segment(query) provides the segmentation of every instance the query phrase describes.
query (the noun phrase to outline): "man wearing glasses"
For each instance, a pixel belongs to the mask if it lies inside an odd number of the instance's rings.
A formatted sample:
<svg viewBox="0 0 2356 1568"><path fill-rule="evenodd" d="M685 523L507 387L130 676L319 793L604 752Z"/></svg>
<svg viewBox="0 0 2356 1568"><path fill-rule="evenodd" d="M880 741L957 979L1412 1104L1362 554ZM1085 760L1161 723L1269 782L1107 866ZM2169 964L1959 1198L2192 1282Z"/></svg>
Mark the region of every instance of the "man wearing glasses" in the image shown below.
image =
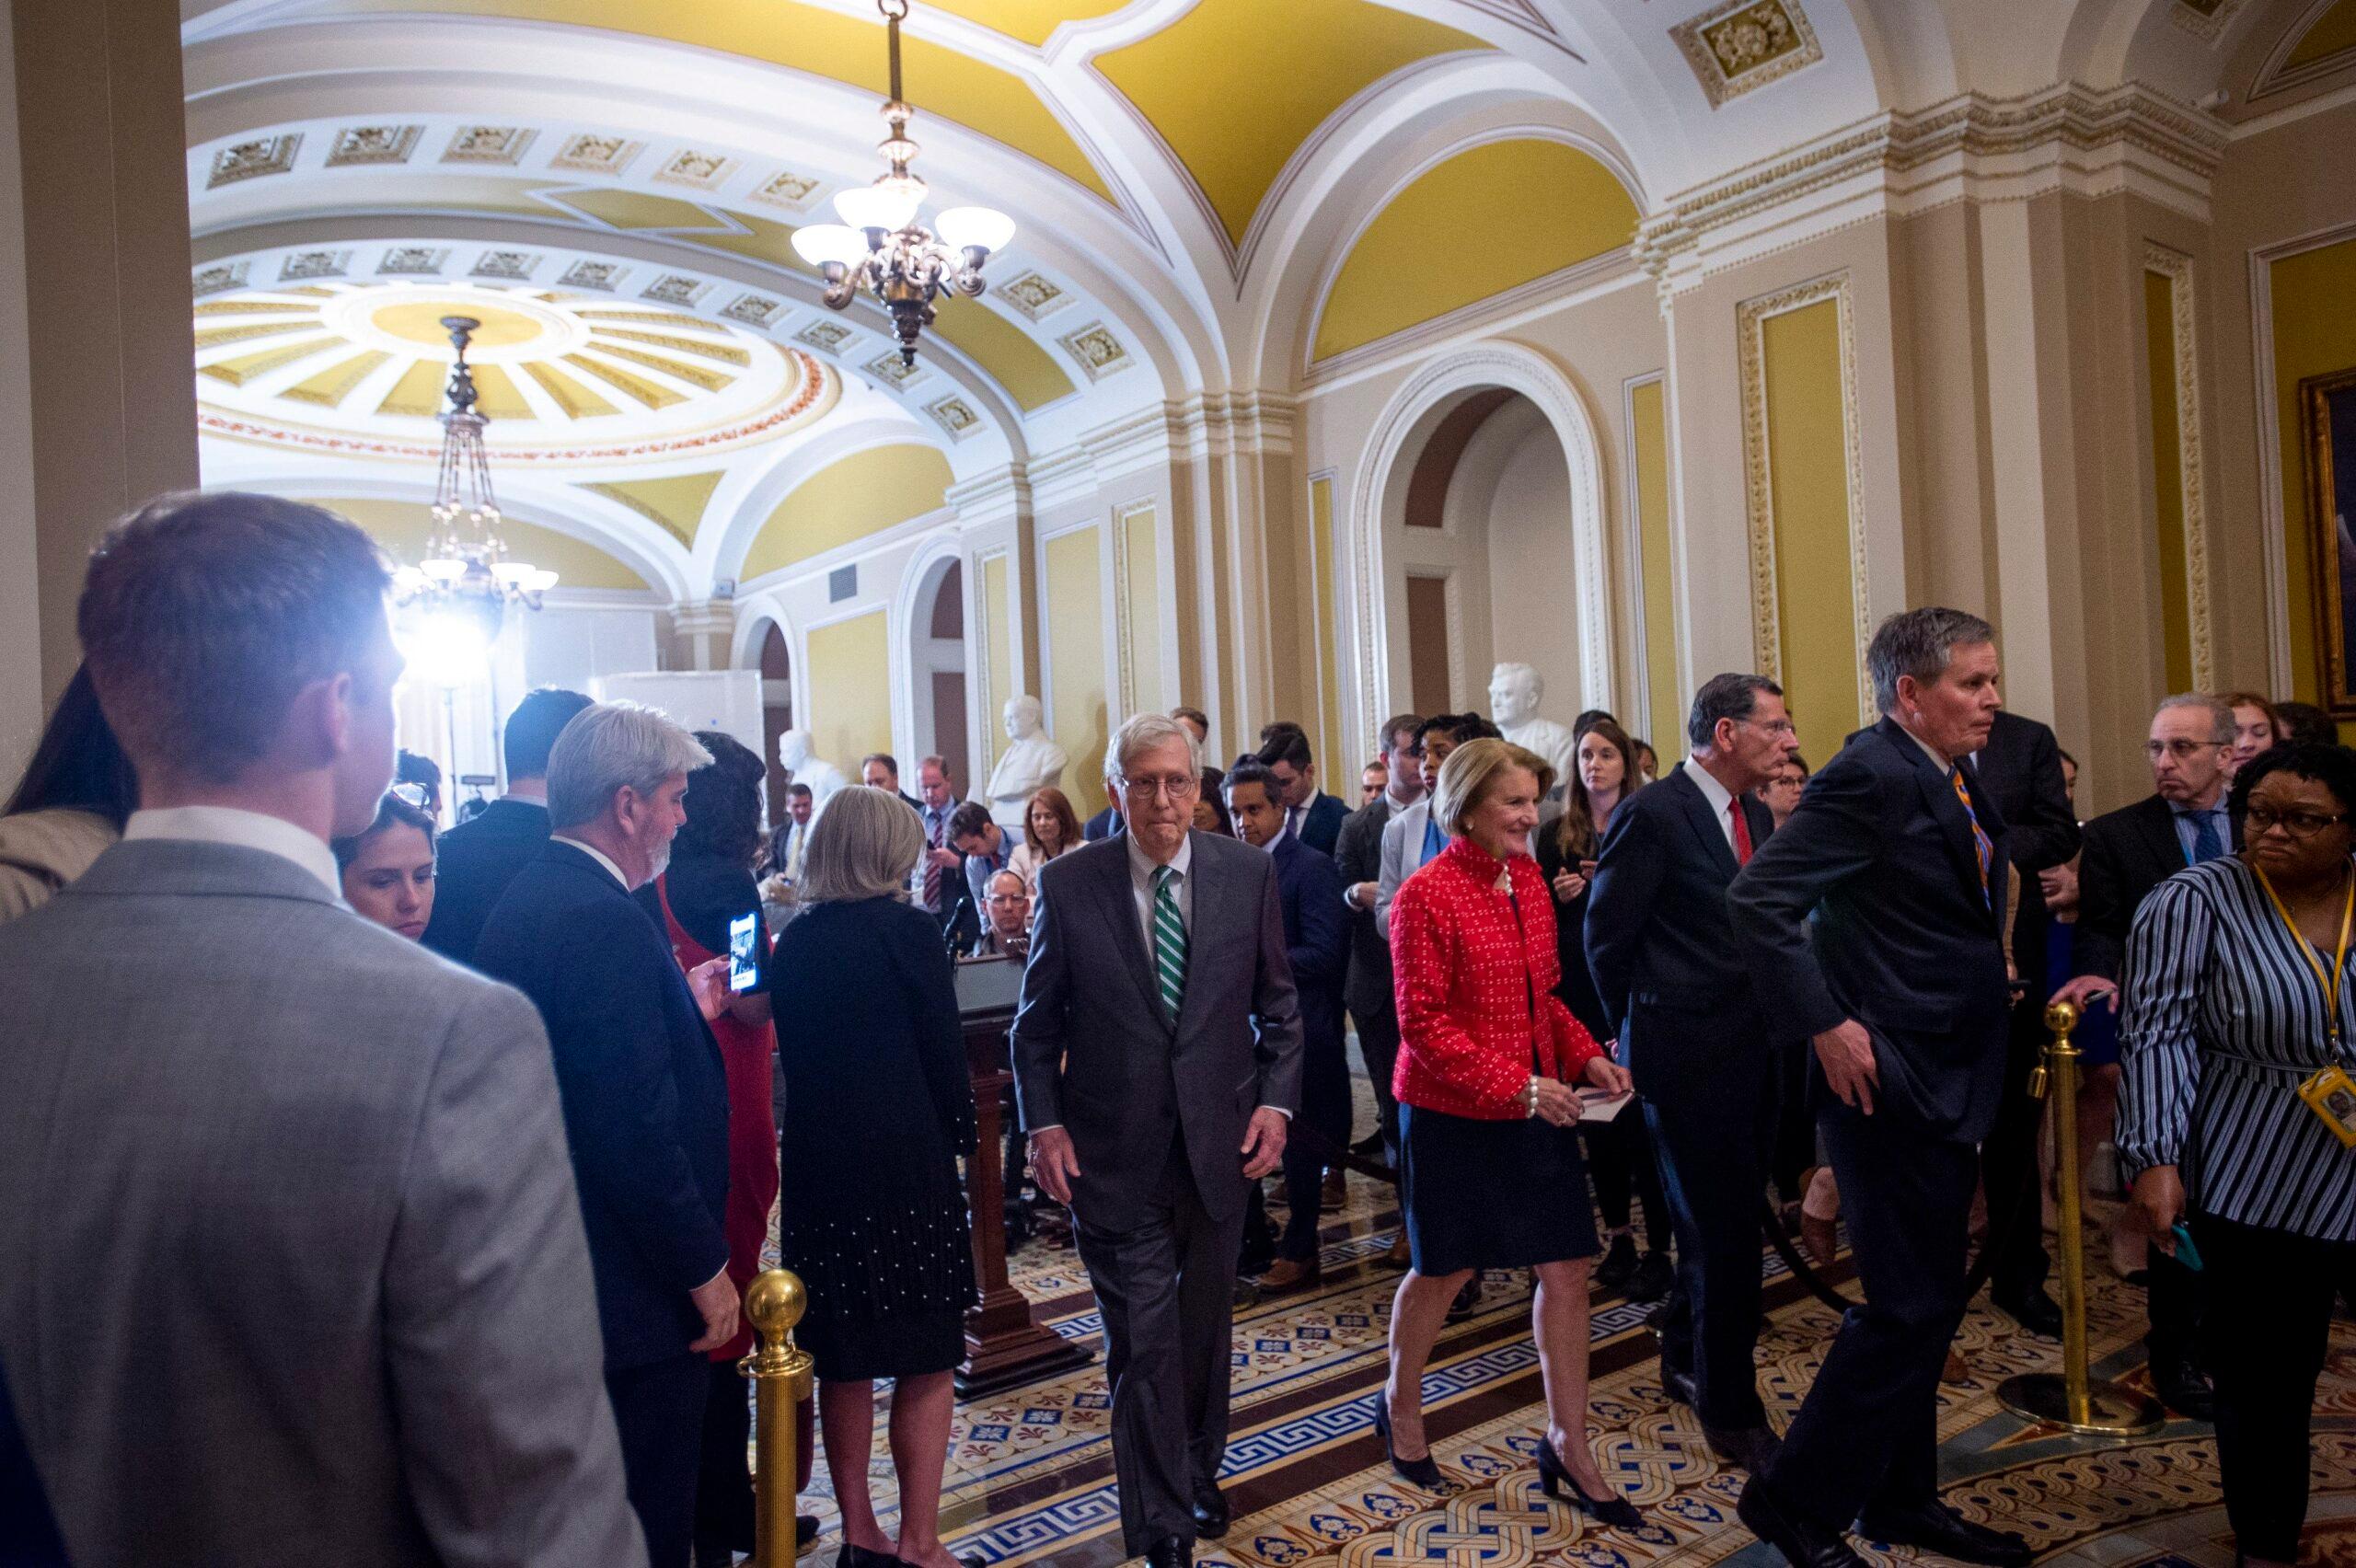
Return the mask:
<svg viewBox="0 0 2356 1568"><path fill-rule="evenodd" d="M2149 893L2177 872L2238 849L2224 802L2236 724L2231 709L2212 696L2187 694L2165 698L2154 714L2146 748L2155 784L2154 795L2091 821L2085 827L2080 878L2081 912L2074 951L2081 973L2053 997L2085 1007L2096 998L2113 999L2120 984L2122 957L2136 911ZM2213 1392L2197 1357L2200 1301L2198 1275L2157 1247L2148 1247L2146 1258L2150 1325L2145 1340L2155 1389L2165 1404L2194 1420L2213 1418Z"/></svg>

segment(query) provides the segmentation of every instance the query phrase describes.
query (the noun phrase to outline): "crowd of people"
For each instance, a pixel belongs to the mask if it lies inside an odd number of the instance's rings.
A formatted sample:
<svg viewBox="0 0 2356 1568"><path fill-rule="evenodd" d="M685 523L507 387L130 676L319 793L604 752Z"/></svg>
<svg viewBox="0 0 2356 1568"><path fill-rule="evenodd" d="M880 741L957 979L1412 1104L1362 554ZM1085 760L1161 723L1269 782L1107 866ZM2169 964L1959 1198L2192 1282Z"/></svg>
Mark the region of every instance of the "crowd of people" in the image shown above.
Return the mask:
<svg viewBox="0 0 2356 1568"><path fill-rule="evenodd" d="M2336 1296L2356 1283L2356 999L2345 986L2356 905L2356 763L2319 712L2244 693L2169 697L2150 726L2151 797L2080 825L2073 761L2046 725L2002 710L1994 628L1941 607L1889 617L1866 653L1880 717L1811 773L1775 682L1732 672L1696 692L1674 767L1604 711L1578 717L1566 778L1477 712L1392 717L1347 803L1326 792L1304 727L1278 720L1222 769L1199 709L1129 717L1103 758L1109 806L1083 825L1067 792L1039 789L1013 828L958 794L950 760L867 755L856 784L798 778L768 802L762 759L731 736L561 689L532 691L502 726L505 792L451 813L431 761L396 753L384 559L351 524L294 501L230 493L162 498L118 525L93 554L77 617L85 654L0 821L0 1497L17 1561L723 1563L754 1547L743 1298L769 1239L808 1286L807 1347L847 1568L964 1568L939 1535L943 1468L976 1273L961 1163L979 1157L953 961L1017 963L1011 1175L1062 1210L1103 1312L1124 1546L1166 1568L1230 1527L1222 1489L1234 1305L1322 1284L1321 1229L1354 1169L1398 1189L1388 1375L1367 1417L1400 1480L1439 1488L1422 1377L1445 1324L1476 1309L1484 1271L1527 1270L1544 1403L1540 1483L1610 1531L1645 1527L1587 1440L1590 1294L1658 1303L1662 1382L1745 1482L1740 1519L1796 1565L1853 1568L1850 1534L2005 1568L2031 1551L1938 1500L1934 1414L1980 1229L1994 1302L2027 1332L2052 1335L2038 1103L2024 1092L2049 996L2086 1009L2085 1146L2114 1145L2155 1388L2181 1415L2215 1422L2228 1515L2246 1561L2292 1562L2306 1504L2308 1421ZM1777 1433L1758 1388L1761 1196L1773 1186L1826 1263L1843 1217L1861 1288L1796 1415ZM879 1518L870 1470L879 1380L888 1381L897 1518ZM1354 1138L1351 1040L1373 1093L1372 1125Z"/></svg>

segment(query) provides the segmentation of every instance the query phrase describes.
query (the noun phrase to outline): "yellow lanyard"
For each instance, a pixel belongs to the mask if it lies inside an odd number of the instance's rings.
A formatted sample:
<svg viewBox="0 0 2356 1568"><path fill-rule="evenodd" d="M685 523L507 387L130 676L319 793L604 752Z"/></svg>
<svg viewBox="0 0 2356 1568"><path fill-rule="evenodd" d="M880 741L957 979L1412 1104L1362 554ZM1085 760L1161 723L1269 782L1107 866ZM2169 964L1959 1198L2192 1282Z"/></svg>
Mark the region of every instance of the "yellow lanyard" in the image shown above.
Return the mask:
<svg viewBox="0 0 2356 1568"><path fill-rule="evenodd" d="M2288 907L2259 867L2251 867L2277 913L2321 986L2325 997L2327 1030L2333 1054L2339 1049L2341 984L2350 943L2351 927L2356 927L2356 868L2350 870L2334 960L2327 975L2322 964L2319 952L2298 928Z"/></svg>

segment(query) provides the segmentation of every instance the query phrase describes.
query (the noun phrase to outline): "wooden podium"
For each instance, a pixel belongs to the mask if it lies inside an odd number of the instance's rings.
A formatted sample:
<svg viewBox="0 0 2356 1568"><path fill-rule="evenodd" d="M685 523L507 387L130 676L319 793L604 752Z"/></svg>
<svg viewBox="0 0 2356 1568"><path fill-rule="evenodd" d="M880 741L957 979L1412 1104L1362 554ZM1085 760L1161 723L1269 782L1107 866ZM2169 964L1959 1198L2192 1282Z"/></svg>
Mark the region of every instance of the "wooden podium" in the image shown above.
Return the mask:
<svg viewBox="0 0 2356 1568"><path fill-rule="evenodd" d="M1006 1261L1002 1149L1005 1123L1000 1096L1012 1085L1009 1033L1020 995L1022 966L1007 959L985 959L959 963L956 978L964 1040L976 1111L976 1152L966 1163L966 1193L979 1301L964 1320L965 1359L953 1375L954 1391L961 1397L981 1396L1085 1363L1092 1355L1036 1320L1028 1299L1010 1283Z"/></svg>

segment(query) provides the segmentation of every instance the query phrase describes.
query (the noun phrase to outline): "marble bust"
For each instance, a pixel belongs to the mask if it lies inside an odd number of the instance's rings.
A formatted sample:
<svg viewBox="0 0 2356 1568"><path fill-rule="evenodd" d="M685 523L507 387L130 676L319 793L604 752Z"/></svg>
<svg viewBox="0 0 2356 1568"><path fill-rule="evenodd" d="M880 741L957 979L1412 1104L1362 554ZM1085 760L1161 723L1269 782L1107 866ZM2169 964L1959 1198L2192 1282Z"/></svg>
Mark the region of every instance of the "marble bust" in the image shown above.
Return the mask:
<svg viewBox="0 0 2356 1568"><path fill-rule="evenodd" d="M1058 784L1068 763L1068 754L1043 732L1043 707L1035 697L1022 693L1009 699L1003 708L1002 720L1009 744L994 768L986 789L992 818L1021 840L1029 799L1040 788Z"/></svg>
<svg viewBox="0 0 2356 1568"><path fill-rule="evenodd" d="M1495 665L1488 691L1494 721L1506 740L1543 756L1555 770L1555 788L1566 787L1575 766L1576 737L1568 727L1539 716L1538 708L1543 693L1542 679L1530 663L1508 662Z"/></svg>
<svg viewBox="0 0 2356 1568"><path fill-rule="evenodd" d="M779 763L790 774L791 782L807 785L811 789L814 804L822 804L831 795L846 786L849 780L835 765L813 755L813 741L807 730L789 729L780 736L777 747Z"/></svg>

